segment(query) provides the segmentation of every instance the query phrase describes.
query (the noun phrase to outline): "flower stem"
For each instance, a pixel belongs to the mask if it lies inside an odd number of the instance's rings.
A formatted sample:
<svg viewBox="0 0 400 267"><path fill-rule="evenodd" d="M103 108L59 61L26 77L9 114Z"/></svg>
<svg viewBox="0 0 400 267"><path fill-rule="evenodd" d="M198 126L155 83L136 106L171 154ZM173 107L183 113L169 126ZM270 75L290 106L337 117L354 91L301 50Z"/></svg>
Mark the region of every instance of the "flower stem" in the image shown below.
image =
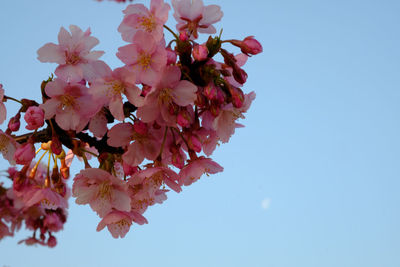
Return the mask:
<svg viewBox="0 0 400 267"><path fill-rule="evenodd" d="M4 95L4 99L8 100L12 100L16 102L17 102L22 105L22 102L12 97Z"/></svg>
<svg viewBox="0 0 400 267"><path fill-rule="evenodd" d="M167 26L165 25L162 26L169 31L169 32L173 34L174 37L178 40L179 40L179 37L173 32L174 31Z"/></svg>

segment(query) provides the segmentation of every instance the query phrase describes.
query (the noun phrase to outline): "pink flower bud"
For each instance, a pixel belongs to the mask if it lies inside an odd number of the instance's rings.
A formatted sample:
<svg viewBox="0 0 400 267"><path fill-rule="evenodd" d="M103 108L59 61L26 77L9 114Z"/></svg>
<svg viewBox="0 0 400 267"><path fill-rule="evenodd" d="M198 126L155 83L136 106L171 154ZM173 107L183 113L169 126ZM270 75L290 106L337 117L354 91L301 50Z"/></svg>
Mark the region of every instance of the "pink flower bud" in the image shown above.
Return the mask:
<svg viewBox="0 0 400 267"><path fill-rule="evenodd" d="M60 155L62 151L62 145L58 138L56 136L52 136L51 149L52 152L57 155Z"/></svg>
<svg viewBox="0 0 400 267"><path fill-rule="evenodd" d="M254 36L248 36L242 41L237 40L233 40L229 41L234 45L241 48L242 53L246 54L247 55L255 55L260 53L264 50L263 49L260 43L255 39L254 40Z"/></svg>
<svg viewBox="0 0 400 267"><path fill-rule="evenodd" d="M235 108L241 108L243 106L244 100L244 95L243 91L239 88L234 87L230 87L230 91L232 98L232 103Z"/></svg>
<svg viewBox="0 0 400 267"><path fill-rule="evenodd" d="M195 45L192 51L193 58L198 61L202 61L207 59L208 55L208 50L206 46L204 45Z"/></svg>
<svg viewBox="0 0 400 267"><path fill-rule="evenodd" d="M180 126L185 127L191 126L190 125L192 120L191 119L189 112L185 109L184 109L180 111L177 116L177 122Z"/></svg>
<svg viewBox="0 0 400 267"><path fill-rule="evenodd" d="M204 86L203 95L205 96L210 100L216 99L218 93L216 85L212 82L205 87Z"/></svg>
<svg viewBox="0 0 400 267"><path fill-rule="evenodd" d="M34 106L30 106L27 110L24 116L24 118L28 125L27 124L26 129L31 130L35 130L44 125L44 112L41 108Z"/></svg>
<svg viewBox="0 0 400 267"><path fill-rule="evenodd" d="M18 148L17 149L14 155L14 158L17 164L25 165L26 164L30 163L35 156L35 148L33 144L29 142L28 142L23 145L22 145Z"/></svg>
<svg viewBox="0 0 400 267"><path fill-rule="evenodd" d="M17 115L11 118L8 124L8 128L12 131L18 131L20 127L20 114L18 113Z"/></svg>
<svg viewBox="0 0 400 267"><path fill-rule="evenodd" d="M169 46L167 49L166 47L167 55L167 65L175 64L177 59L177 55L175 51L173 51Z"/></svg>
<svg viewBox="0 0 400 267"><path fill-rule="evenodd" d="M256 55L257 54L261 53L263 50L262 46L255 38L254 40L254 36L247 36L243 41L243 46L241 47L241 51L246 54Z"/></svg>
<svg viewBox="0 0 400 267"><path fill-rule="evenodd" d="M55 237L54 236L50 236L47 242L47 245L52 248L56 246L57 245L57 241Z"/></svg>

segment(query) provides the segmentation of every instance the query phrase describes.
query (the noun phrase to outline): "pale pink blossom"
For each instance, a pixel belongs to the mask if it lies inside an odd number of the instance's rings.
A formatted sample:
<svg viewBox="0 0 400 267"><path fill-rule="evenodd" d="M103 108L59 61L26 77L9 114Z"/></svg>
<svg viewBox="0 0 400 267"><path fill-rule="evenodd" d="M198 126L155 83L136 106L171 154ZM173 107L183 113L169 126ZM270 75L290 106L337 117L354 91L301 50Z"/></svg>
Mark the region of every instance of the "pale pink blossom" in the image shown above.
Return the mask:
<svg viewBox="0 0 400 267"><path fill-rule="evenodd" d="M0 151L5 159L7 159L11 165L14 165L15 163L14 156L17 146L16 142L15 141L12 137L0 130Z"/></svg>
<svg viewBox="0 0 400 267"><path fill-rule="evenodd" d="M151 34L139 30L133 39L133 43L119 48L118 51L117 56L136 77L136 82L150 85L154 85L158 81L158 77L160 73L166 65L167 61L167 53L165 47L165 42L163 39L160 41L156 41Z"/></svg>
<svg viewBox="0 0 400 267"><path fill-rule="evenodd" d="M57 123L63 130L73 130L80 132L87 124L90 118L94 116L101 108L101 104L90 94L88 92L86 87L78 83L67 83L60 79L57 78L53 81L48 83L45 88L45 92L51 98L39 106L45 111L45 120L51 119L54 115Z"/></svg>
<svg viewBox="0 0 400 267"><path fill-rule="evenodd" d="M158 154L160 145L160 141L155 138L152 132L144 131L142 126L137 126L135 130L135 126L128 123L121 123L112 127L108 133L108 139L107 141L108 145L116 147L124 147L128 146L126 151L122 157L124 163L133 166L137 166L146 158L150 160L154 160ZM143 123L137 122L135 124L141 124ZM133 141L133 143L129 142Z"/></svg>
<svg viewBox="0 0 400 267"><path fill-rule="evenodd" d="M136 106L140 106L143 101L143 97L141 97L141 91L135 84L135 77L131 71L129 71L125 68L118 68L111 72L105 76L93 82L91 86L92 94L96 95L97 97L101 98L105 106L109 106L109 109L112 115L118 120L123 121L125 118L123 110L123 100L122 95L126 96L129 102Z"/></svg>
<svg viewBox="0 0 400 267"><path fill-rule="evenodd" d="M124 10L125 16L121 24L118 29L122 36L122 39L127 42L132 42L135 35L138 31L144 31L150 34L152 34L155 40L161 40L163 37L163 26L166 22L168 18L168 13L170 9L170 6L162 0L152 0L150 4L150 10L146 8L143 4L138 4L130 5Z"/></svg>
<svg viewBox="0 0 400 267"><path fill-rule="evenodd" d="M179 174L180 178L179 180L179 184L187 186L198 180L204 173L208 175L209 174L214 174L223 171L223 167L220 166L220 165L208 158L201 157L191 161L181 170Z"/></svg>
<svg viewBox="0 0 400 267"><path fill-rule="evenodd" d="M121 237L122 238L126 235L129 230L132 223L134 221L139 224L147 223L147 220L140 214L136 212L125 212L113 210L104 217L100 222L97 227L97 231L101 231L103 229L107 226L108 230L112 235L115 238Z"/></svg>
<svg viewBox="0 0 400 267"><path fill-rule="evenodd" d="M25 113L24 118L27 123L26 129L31 130L35 130L39 128L44 125L44 112L40 107L34 106L30 106Z"/></svg>
<svg viewBox="0 0 400 267"><path fill-rule="evenodd" d="M169 110L172 104L184 107L193 104L197 97L196 93L197 91L197 86L186 80L181 80L181 72L178 66L169 66L165 68L159 81L146 96L143 105L137 109L137 116L141 118L145 122L151 122L157 119L160 114L165 121L171 124L176 123L176 118L170 114Z"/></svg>
<svg viewBox="0 0 400 267"><path fill-rule="evenodd" d="M38 55L38 59L42 62L50 62L59 64L54 73L60 78L68 82L78 82L83 79L91 81L98 77L100 77L108 67L103 61L97 60L105 53L102 51L91 51L91 49L99 43L98 39L90 35L91 33L89 28L84 33L78 26L72 25L69 27L71 34L63 27L61 27L58 37L59 44L49 43L46 44L37 51Z"/></svg>
<svg viewBox="0 0 400 267"><path fill-rule="evenodd" d="M88 168L81 171L74 179L73 187L72 189L73 195L76 199L76 204L89 204L93 210L97 212L100 217L103 217L109 213L113 208L117 210L130 212L131 208L130 203L130 198L126 190L126 184L121 180L101 169L93 168Z"/></svg>
<svg viewBox="0 0 400 267"><path fill-rule="evenodd" d="M2 124L5 120L7 115L7 111L5 106L3 102L4 100L4 95L5 89L4 91L3 86L4 85L0 84L0 124Z"/></svg>
<svg viewBox="0 0 400 267"><path fill-rule="evenodd" d="M219 6L215 5L211 5L205 6L204 5L202 0L172 0L171 2L174 9L174 17L178 23L176 27L178 31L186 31L195 38L198 38L198 32L203 33L209 33L211 34L216 33L216 29L212 24L216 23L222 18L223 14Z"/></svg>
<svg viewBox="0 0 400 267"><path fill-rule="evenodd" d="M14 158L17 164L25 165L31 162L35 156L35 148L33 144L34 143L28 142L24 144L19 146L16 150L15 155L14 153Z"/></svg>
<svg viewBox="0 0 400 267"><path fill-rule="evenodd" d="M219 139L224 143L228 142L230 138L234 133L236 128L243 127L241 124L236 123L236 120L240 118L245 118L243 114L247 111L255 97L255 92L250 93L245 95L243 104L240 109L235 108L231 103L223 107L220 113L214 120L212 124L213 129L215 130L217 134Z"/></svg>

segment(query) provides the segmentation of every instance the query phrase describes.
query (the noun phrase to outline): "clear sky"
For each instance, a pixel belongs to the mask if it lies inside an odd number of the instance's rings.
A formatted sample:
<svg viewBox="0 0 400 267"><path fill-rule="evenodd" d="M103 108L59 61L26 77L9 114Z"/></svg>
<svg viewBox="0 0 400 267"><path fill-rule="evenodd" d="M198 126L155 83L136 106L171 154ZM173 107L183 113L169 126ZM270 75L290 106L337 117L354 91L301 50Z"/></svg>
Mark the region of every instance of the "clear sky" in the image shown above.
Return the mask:
<svg viewBox="0 0 400 267"><path fill-rule="evenodd" d="M180 266L203 267L396 267L400 266L400 54L400 2L396 0L301 0L217 0L206 4L220 4L225 15L216 28L223 28L223 39L242 38L252 34L263 44L264 53L249 59L245 69L249 76L244 92L256 91L257 97L243 122L247 127L238 130L229 143L222 145L212 157L226 169L223 173L204 178L179 194L170 191L168 200L162 205L151 207L145 214L150 224L143 226L134 226L124 239L114 240L108 231L95 232L99 217L87 206L77 206L71 198L68 221L63 232L57 234L59 245L54 249L16 245L28 234L22 230L15 238L6 238L0 241L0 267L107 267L112 266L165 267ZM56 65L40 63L36 58L36 50L48 42L56 42L59 27L74 24L84 29L90 26L100 43L96 48L107 53L101 58L114 68L123 64L114 56L118 48L124 44L116 30L122 19L121 11L127 5L108 2L99 3L92 0L27 0L7 1L0 1L0 80L9 95L17 98L28 97L40 100L39 85L54 69ZM7 168L6 160L0 159L1 170ZM174 28L173 17L167 24ZM82 166L76 161L75 170ZM10 104L10 113L16 105Z"/></svg>

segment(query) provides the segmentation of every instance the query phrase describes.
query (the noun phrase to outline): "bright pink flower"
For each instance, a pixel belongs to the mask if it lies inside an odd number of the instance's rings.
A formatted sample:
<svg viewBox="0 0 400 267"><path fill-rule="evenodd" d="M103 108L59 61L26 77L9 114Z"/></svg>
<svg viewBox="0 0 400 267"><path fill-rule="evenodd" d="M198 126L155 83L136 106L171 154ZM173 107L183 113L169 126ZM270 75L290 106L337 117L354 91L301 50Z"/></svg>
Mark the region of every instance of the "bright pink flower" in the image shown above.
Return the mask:
<svg viewBox="0 0 400 267"><path fill-rule="evenodd" d="M194 59L198 61L202 61L207 59L208 55L208 50L206 46L204 45L196 45L193 47L192 54Z"/></svg>
<svg viewBox="0 0 400 267"><path fill-rule="evenodd" d="M11 165L15 165L14 156L16 149L17 145L15 141L12 137L0 130L0 151L5 159L7 159Z"/></svg>
<svg viewBox="0 0 400 267"><path fill-rule="evenodd" d="M99 103L93 96L89 94L87 88L79 83L71 84L57 78L53 81L48 83L45 88L46 94L51 98L39 106L45 111L45 120L51 119L55 114L55 120L60 127L65 130L73 130L80 132L87 124L90 118L94 116L100 109L102 103Z"/></svg>
<svg viewBox="0 0 400 267"><path fill-rule="evenodd" d="M222 18L223 14L220 9L220 7L216 5L212 5L204 6L203 1L201 0L172 0L171 2L174 9L174 17L178 23L176 27L178 31L187 30L194 38L198 38L198 32L203 33L208 33L212 34L216 32L215 26L211 26Z"/></svg>
<svg viewBox="0 0 400 267"><path fill-rule="evenodd" d="M129 102L136 106L140 106L143 101L143 97L140 97L141 91L135 84L135 76L131 74L133 73L125 68L118 68L111 72L105 76L99 79L92 83L91 87L92 93L103 100L105 106L109 106L110 111L113 116L118 120L123 121L125 118L123 110L123 103L122 94L126 95Z"/></svg>
<svg viewBox="0 0 400 267"><path fill-rule="evenodd" d="M220 165L208 158L201 157L194 160L193 160L182 169L179 174L180 177L179 184L187 186L198 180L204 173L209 174L215 174L215 173L223 171L223 167L220 166Z"/></svg>
<svg viewBox="0 0 400 267"><path fill-rule="evenodd" d="M35 148L33 144L34 143L28 142L18 147L14 155L14 158L17 164L25 165L31 162L35 156Z"/></svg>
<svg viewBox="0 0 400 267"><path fill-rule="evenodd" d="M118 30L122 35L122 39L127 42L132 42L135 35L138 31L144 31L152 35L156 41L163 39L163 26L166 22L168 18L168 13L170 9L170 6L162 0L152 0L150 4L150 10L146 8L143 4L139 4L129 5L123 12L126 14Z"/></svg>
<svg viewBox="0 0 400 267"><path fill-rule="evenodd" d="M165 47L165 41L156 41L151 34L139 30L133 39L133 43L119 48L118 50L117 57L126 64L128 69L133 72L137 79L136 83L143 83L149 85L154 85L158 81L158 77L163 68L166 66L167 60L167 53Z"/></svg>
<svg viewBox="0 0 400 267"><path fill-rule="evenodd" d="M40 108L36 106L30 106L25 113L24 118L27 123L26 129L31 130L35 130L39 128L44 125L44 111Z"/></svg>
<svg viewBox="0 0 400 267"><path fill-rule="evenodd" d="M3 86L4 85L0 84L0 124L1 124L5 121L7 114L6 108L3 102L4 100L4 92L5 92L3 88Z"/></svg>
<svg viewBox="0 0 400 267"><path fill-rule="evenodd" d="M114 238L118 238L119 237L123 238L128 232L133 221L137 222L138 224L142 224L147 223L147 220L140 214L136 212L131 212L131 213L119 211L114 210L107 214L100 222L97 227L97 231L101 231L106 226Z"/></svg>
<svg viewBox="0 0 400 267"><path fill-rule="evenodd" d="M42 62L52 62L60 64L55 71L55 74L60 78L68 82L78 82L84 79L90 81L102 75L108 67L103 61L97 60L105 53L102 51L89 51L100 42L97 38L90 36L90 29L88 29L84 32L78 27L72 24L69 28L72 33L67 32L64 27L61 27L58 37L59 44L49 43L46 44L37 51L38 55L38 59Z"/></svg>
<svg viewBox="0 0 400 267"><path fill-rule="evenodd" d="M181 72L178 66L169 66L165 68L159 81L146 96L143 106L139 107L137 111L137 116L141 118L145 122L151 122L157 119L160 114L165 121L172 124L176 123L176 119L170 115L169 108L174 104L182 107L193 104L197 97L196 93L197 91L197 86L186 80L181 80Z"/></svg>
<svg viewBox="0 0 400 267"><path fill-rule="evenodd" d="M121 180L101 169L93 168L88 168L83 170L74 178L74 182L72 190L74 196L77 204L89 204L93 210L97 212L100 217L103 217L109 213L113 208L121 211L125 211L129 212L131 209L130 202L130 198L126 190L126 184Z"/></svg>

